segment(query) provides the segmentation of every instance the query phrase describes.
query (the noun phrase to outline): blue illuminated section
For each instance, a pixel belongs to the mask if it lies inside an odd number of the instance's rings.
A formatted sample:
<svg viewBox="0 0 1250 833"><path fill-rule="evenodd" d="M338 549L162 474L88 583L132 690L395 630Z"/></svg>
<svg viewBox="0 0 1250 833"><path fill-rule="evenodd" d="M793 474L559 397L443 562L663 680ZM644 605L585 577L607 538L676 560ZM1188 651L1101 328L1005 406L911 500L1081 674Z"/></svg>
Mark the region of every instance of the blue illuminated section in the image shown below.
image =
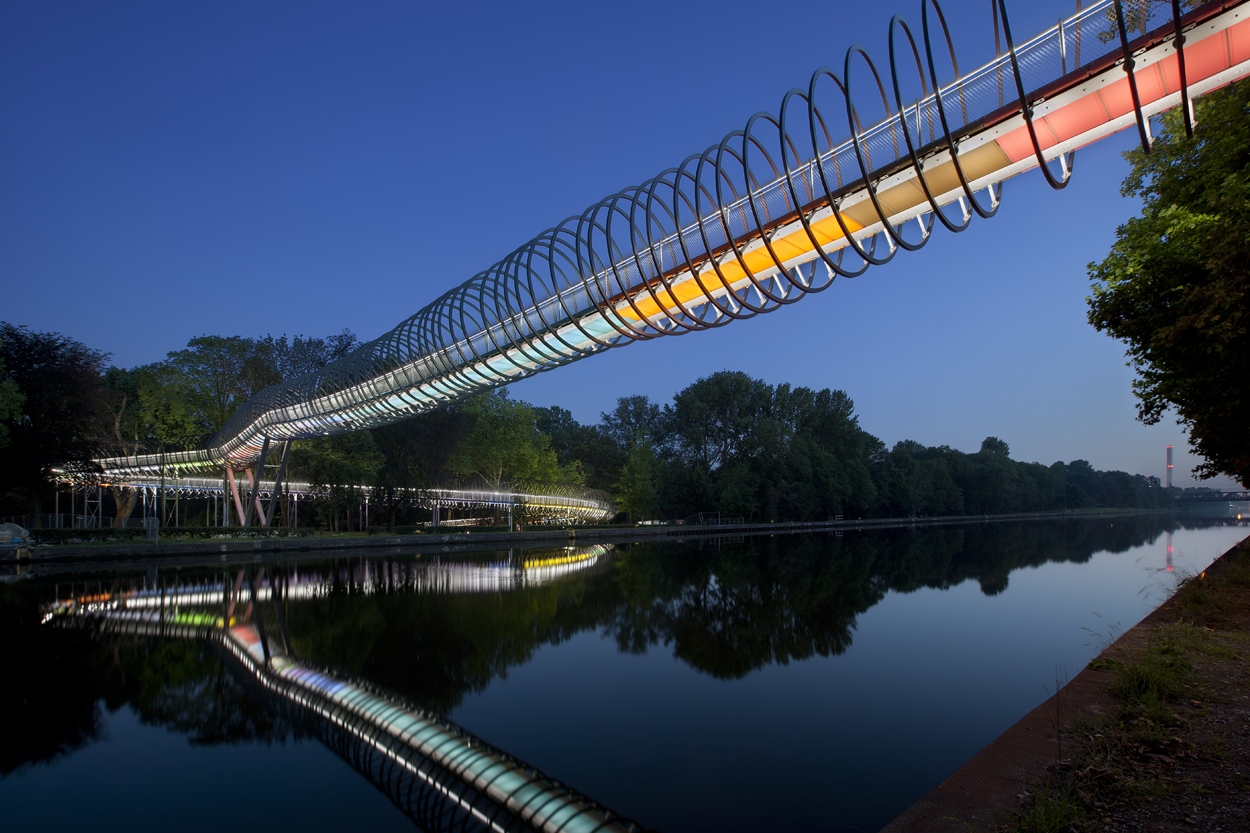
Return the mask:
<svg viewBox="0 0 1250 833"><path fill-rule="evenodd" d="M488 826L503 833L506 829L457 791L395 751L395 741L441 769L454 773L462 783L525 821L532 829L549 833L625 832L628 828L614 821L610 816L582 798L553 786L530 770L441 721L405 707L388 698L280 654L271 656L266 664L264 645L257 631L250 625L239 625L227 630L226 644L263 686L338 725L342 730L355 733L410 774L442 792L450 800Z"/></svg>

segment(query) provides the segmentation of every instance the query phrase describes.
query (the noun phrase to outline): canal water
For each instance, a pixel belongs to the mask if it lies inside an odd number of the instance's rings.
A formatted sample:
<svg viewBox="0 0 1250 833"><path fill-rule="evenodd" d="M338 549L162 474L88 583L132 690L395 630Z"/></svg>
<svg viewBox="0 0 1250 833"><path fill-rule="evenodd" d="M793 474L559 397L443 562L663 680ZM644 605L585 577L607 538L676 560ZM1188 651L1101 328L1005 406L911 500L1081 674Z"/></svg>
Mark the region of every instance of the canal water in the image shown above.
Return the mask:
<svg viewBox="0 0 1250 833"><path fill-rule="evenodd" d="M451 556L377 555L225 565L10 577L0 588L0 645L0 820L10 830L60 830L72 823L108 830L332 829L413 830L412 820L347 759L241 675L208 640L72 626L69 599L83 622L94 598L171 599L183 592L183 618L196 609L191 588L219 588L202 609L219 616L222 587L282 587L267 625L293 657L455 722L486 742L651 830L877 830L1079 671L1108 640L1137 622L1173 590L1178 577L1198 572L1248 533L1239 521L1134 516L730 539Z"/></svg>

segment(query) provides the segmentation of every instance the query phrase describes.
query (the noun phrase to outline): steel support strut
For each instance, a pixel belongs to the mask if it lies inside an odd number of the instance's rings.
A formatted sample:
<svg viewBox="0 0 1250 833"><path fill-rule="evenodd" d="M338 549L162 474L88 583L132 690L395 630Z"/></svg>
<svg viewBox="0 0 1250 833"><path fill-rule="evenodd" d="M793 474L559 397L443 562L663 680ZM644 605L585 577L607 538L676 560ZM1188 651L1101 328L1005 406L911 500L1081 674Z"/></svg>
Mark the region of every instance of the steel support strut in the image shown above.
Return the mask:
<svg viewBox="0 0 1250 833"><path fill-rule="evenodd" d="M1144 153L1150 154L1153 142L1148 121L1143 115L1135 68L1135 61L1129 46L1125 15L1122 0L1114 0L1114 7L1119 38L1123 54L1123 69L1127 77L1142 149Z"/></svg>
<svg viewBox="0 0 1250 833"><path fill-rule="evenodd" d="M271 442L267 436L263 442L259 459L256 465L251 471L250 477L251 487L246 507L246 514L243 524L245 528L250 527L254 510L263 518L263 510L260 505L259 498L259 486Z"/></svg>
<svg viewBox="0 0 1250 833"><path fill-rule="evenodd" d="M225 469L231 498L232 498L236 511L236 516L241 527L246 525L244 521L245 514L238 484L236 480L234 471L228 464Z"/></svg>
<svg viewBox="0 0 1250 833"><path fill-rule="evenodd" d="M280 498L282 488L284 483L284 479L291 443L288 441L283 443L280 463L277 475L269 501L267 510L262 516L262 526L268 527L272 526L275 510Z"/></svg>

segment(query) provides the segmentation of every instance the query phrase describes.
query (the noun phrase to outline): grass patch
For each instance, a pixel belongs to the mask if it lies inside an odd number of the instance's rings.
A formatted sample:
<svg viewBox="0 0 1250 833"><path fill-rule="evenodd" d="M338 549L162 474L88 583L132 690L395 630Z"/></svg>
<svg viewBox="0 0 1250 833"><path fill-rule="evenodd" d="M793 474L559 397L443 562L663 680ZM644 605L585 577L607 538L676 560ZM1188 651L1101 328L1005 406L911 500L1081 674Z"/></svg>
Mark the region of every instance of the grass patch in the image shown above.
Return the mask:
<svg viewBox="0 0 1250 833"><path fill-rule="evenodd" d="M1200 626L1219 628L1226 628L1236 624L1237 619L1246 615L1248 594L1250 594L1250 548L1243 543L1220 567L1216 573L1205 571L1182 581L1173 599L1174 610L1179 617Z"/></svg>
<svg viewBox="0 0 1250 833"><path fill-rule="evenodd" d="M1086 817L1085 809L1069 797L1061 794L1047 792L1032 797L1020 814L1011 830L1020 833L1067 833Z"/></svg>
<svg viewBox="0 0 1250 833"><path fill-rule="evenodd" d="M1178 720L1172 709L1173 703L1181 696L1185 687L1192 685L1194 674L1190 658L1204 640L1199 630L1183 621L1155 627L1150 632L1145 649L1131 652L1112 669L1115 676L1109 690L1120 704L1122 722L1144 721L1161 727L1173 726Z"/></svg>
<svg viewBox="0 0 1250 833"><path fill-rule="evenodd" d="M1167 779L1138 765L1143 757L1162 755L1158 745L1143 746L1140 734L1132 731L1131 724L1118 720L1085 721L1072 730L1074 752L1072 757L1051 767L1047 779L1022 795L1022 805L1000 829L1006 833L1077 833L1102 830L1118 806L1137 806L1155 801L1171 792L1172 788ZM1180 743L1179 739L1171 738L1163 744L1164 748Z"/></svg>
<svg viewBox="0 0 1250 833"><path fill-rule="evenodd" d="M1151 802L1171 792L1170 783L1143 763L1165 759L1187 747L1178 730L1187 724L1180 707L1200 695L1191 656L1214 649L1215 636L1184 621L1153 627L1145 645L1099 661L1097 665L1113 673L1109 690L1120 707L1114 719L1083 723L1070 732L1073 739L1071 757L1051 767L1047 778L1024 796L1022 805L1003 827L1004 833L1065 833L1100 830L1115 807Z"/></svg>
<svg viewBox="0 0 1250 833"><path fill-rule="evenodd" d="M1109 692L1119 705L1115 718L1080 724L1067 735L1072 738L1071 757L1052 766L1046 779L1024 795L1021 807L1002 826L1003 833L1076 833L1104 829L1117 807L1135 807L1162 799L1173 793L1173 785L1166 773L1177 756L1219 757L1219 748L1196 749L1184 738L1188 723L1208 693L1194 665L1200 658L1240 661L1250 643L1243 626L1250 623L1250 546L1242 546L1216 570L1190 578L1181 583L1171 607L1176 619L1150 628L1144 645L1119 650L1090 664L1112 672Z"/></svg>

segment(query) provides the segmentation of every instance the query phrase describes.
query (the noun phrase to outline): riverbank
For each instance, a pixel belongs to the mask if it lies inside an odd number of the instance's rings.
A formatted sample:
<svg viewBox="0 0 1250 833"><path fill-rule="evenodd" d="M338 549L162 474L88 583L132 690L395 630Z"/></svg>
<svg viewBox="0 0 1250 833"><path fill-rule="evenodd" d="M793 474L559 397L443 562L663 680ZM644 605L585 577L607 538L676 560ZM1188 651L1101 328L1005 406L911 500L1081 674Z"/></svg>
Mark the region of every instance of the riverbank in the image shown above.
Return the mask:
<svg viewBox="0 0 1250 833"><path fill-rule="evenodd" d="M1203 573L1184 582L1174 596L1116 640L1074 678L886 827L881 833L935 833L1081 831L1229 831L1250 829L1250 578L1250 538L1223 555Z"/></svg>
<svg viewBox="0 0 1250 833"><path fill-rule="evenodd" d="M464 552L553 547L597 543L621 544L634 542L824 532L839 534L850 531L1057 519L1111 517L1159 513L1165 510L1109 510L1101 511L1016 513L1012 514L938 517L835 520L821 522L597 527L568 526L495 533L437 532L409 535L377 535L373 534L285 537L276 531L266 534L223 531L222 536L205 540L161 542L133 541L111 544L67 543L26 548L31 565L46 563L185 559L197 556L240 557L270 553L337 552L368 550L381 554L395 552ZM13 548L0 551L0 557L11 561L18 552Z"/></svg>

